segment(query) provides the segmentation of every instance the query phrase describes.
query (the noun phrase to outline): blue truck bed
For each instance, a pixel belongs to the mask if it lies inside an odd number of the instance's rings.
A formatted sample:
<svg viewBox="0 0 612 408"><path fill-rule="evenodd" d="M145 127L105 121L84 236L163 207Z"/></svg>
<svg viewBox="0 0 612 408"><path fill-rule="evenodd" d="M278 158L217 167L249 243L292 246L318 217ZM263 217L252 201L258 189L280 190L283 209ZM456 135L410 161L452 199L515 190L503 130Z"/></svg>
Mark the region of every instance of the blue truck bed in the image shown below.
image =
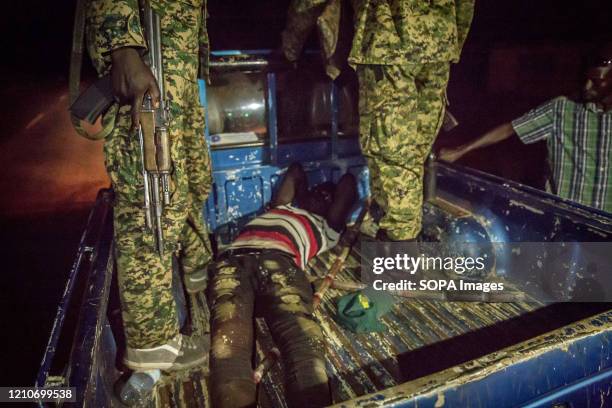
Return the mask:
<svg viewBox="0 0 612 408"><path fill-rule="evenodd" d="M339 406L448 407L581 406L612 406L612 305L605 303L543 303L533 299L507 303L457 302L402 298L383 320L388 330L381 333L356 335L341 328L334 320L335 301L341 292L330 289L316 314L327 339L328 370L334 401ZM302 162L312 183L337 179L348 170L358 178L361 201L368 196L368 171L359 149L355 123L355 78L332 82L319 75L270 64L264 52L229 52L217 54L213 62L211 85L201 84L202 100L207 109L214 182L213 191L203 209L218 246L229 242L240 226L263 210L284 170L292 161ZM77 406L119 406L112 392L115 381L123 374L116 360L124 347L112 252L112 191L101 191L83 236L37 379L37 385L68 385L77 387ZM429 194L424 210L424 228L449 228L460 221L477 229L496 242L612 241L612 216L530 188L469 169L439 163L428 167ZM156 406L208 407L207 368L164 378L156 391ZM189 315L187 331L208 332L208 312L203 294L185 298L178 285L177 298L183 316ZM259 392L259 406L285 407L282 366L276 364L264 378ZM338 279L345 281L357 281L360 262L366 255L357 244ZM324 277L337 252L332 251L312 261L308 271L313 276ZM259 359L274 345L263 321L257 321ZM612 275L604 269L593 278L608 296L612 286Z"/></svg>

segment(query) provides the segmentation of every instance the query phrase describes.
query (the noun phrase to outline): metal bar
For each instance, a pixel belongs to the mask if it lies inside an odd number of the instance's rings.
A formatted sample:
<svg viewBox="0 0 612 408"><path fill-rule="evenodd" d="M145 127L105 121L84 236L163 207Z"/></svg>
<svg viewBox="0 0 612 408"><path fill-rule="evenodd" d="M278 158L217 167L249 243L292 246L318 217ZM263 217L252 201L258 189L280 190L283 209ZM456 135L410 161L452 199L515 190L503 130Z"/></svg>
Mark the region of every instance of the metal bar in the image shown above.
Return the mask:
<svg viewBox="0 0 612 408"><path fill-rule="evenodd" d="M148 229L152 229L153 225L152 221L151 208L150 186L149 181L149 175L146 169L145 163L144 146L144 142L142 130L142 127L139 126L138 132L139 138L140 156L142 164L142 170L144 193L144 202L145 220L145 224Z"/></svg>
<svg viewBox="0 0 612 408"><path fill-rule="evenodd" d="M338 157L338 149L339 113L339 107L338 90L334 80L331 83L330 97L331 111L331 159L335 161Z"/></svg>
<svg viewBox="0 0 612 408"><path fill-rule="evenodd" d="M538 397L536 400L524 405L523 408L535 408L561 406L572 406L571 403L566 405L559 404L559 401L570 398L572 393L579 391L583 392L589 388L600 385L603 389L604 384L607 384L609 388L612 383L612 368L609 368L594 375L585 377L572 384L555 390L543 396ZM601 400L602 404L605 401ZM603 394L600 396L603 398ZM556 403L560 405L555 405Z"/></svg>
<svg viewBox="0 0 612 408"><path fill-rule="evenodd" d="M163 231L162 220L162 206L160 192L160 177L156 174L152 174L152 179L151 183L153 188L153 206L155 213L155 221L156 235L157 247L160 257L163 257L164 253Z"/></svg>
<svg viewBox="0 0 612 408"><path fill-rule="evenodd" d="M276 95L276 78L274 73L267 73L268 91L268 96L267 100L268 110L268 125L270 156L270 162L272 165L276 165L278 160L278 134L276 114L276 102L277 104Z"/></svg>
<svg viewBox="0 0 612 408"><path fill-rule="evenodd" d="M77 401L66 406L82 407L95 390L97 385L93 379L96 374L95 366L96 356L100 344L99 337L102 332L103 317L106 312L109 296L110 285L112 274L111 250L113 241L112 237L113 231L111 219L112 211L107 207L103 217L103 222L96 246L96 254L93 266L89 272L74 337L75 341L70 354L71 367L69 381L70 386L77 387Z"/></svg>
<svg viewBox="0 0 612 408"><path fill-rule="evenodd" d="M47 344L35 384L38 387L44 387L46 383L57 348L59 340L65 320L67 311L71 304L76 281L85 262L91 259L95 252L94 244L98 239L101 222L99 222L100 218L104 219L108 210L108 204L104 198L111 193L107 190L103 190L98 193L98 197L94 206L89 215L86 228L81 237L76 258L73 264L61 299L58 308L49 340Z"/></svg>
<svg viewBox="0 0 612 408"><path fill-rule="evenodd" d="M528 198L530 202L535 203L547 211L551 208L560 213L570 213L581 217L580 222L599 227L602 226L607 230L612 231L612 215L602 210L586 206L520 183L509 180L475 169L452 163L448 163L437 161L436 166L439 180L440 174L450 176L454 178L460 178L466 182L460 185L467 185L468 181L473 181L480 184L486 183L491 185L500 186L521 193L520 198Z"/></svg>
<svg viewBox="0 0 612 408"><path fill-rule="evenodd" d="M234 67L238 68L258 68L267 67L269 64L269 62L265 60L258 60L254 61L213 61L209 64L211 68L230 68Z"/></svg>

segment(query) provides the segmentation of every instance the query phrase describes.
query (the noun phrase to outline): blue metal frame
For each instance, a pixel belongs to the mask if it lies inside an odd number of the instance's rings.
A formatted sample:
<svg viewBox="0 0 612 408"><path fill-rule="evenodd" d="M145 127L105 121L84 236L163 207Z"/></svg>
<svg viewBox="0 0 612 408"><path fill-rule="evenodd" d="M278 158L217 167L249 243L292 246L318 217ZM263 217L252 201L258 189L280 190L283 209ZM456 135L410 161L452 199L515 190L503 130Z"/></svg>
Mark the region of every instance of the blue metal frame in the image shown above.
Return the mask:
<svg viewBox="0 0 612 408"><path fill-rule="evenodd" d="M223 148L211 149L211 155L214 181L213 190L206 203L204 211L210 229L223 242L228 242L241 225L262 211L266 204L271 199L274 187L284 171L292 162L297 161L303 164L311 183L318 183L329 180L337 181L344 172L351 171L358 179L360 196L363 200L369 193L368 171L365 167L365 161L361 154L357 137L340 139L338 135L339 101L337 87L332 81L330 100L331 100L331 137L327 139L314 139L310 141L279 143L277 123L276 73L272 71L262 72L265 77L268 138L263 146ZM254 51L230 51L214 52L213 57L226 57L246 55L253 56L270 54L266 49ZM205 82L200 80L200 96L203 107L207 107ZM209 129L205 129L206 138L210 141ZM356 208L353 216L354 218L360 209Z"/></svg>
<svg viewBox="0 0 612 408"><path fill-rule="evenodd" d="M603 397L608 397L612 382L612 310L561 328L483 357L448 369L443 372L348 401L340 405L349 406L436 407L444 399L444 406L455 407L473 406L492 407L509 407L518 406L547 407L553 402L569 403L571 407L585 406L587 401L599 407ZM99 196L78 254L91 253L86 257L80 256L75 265L87 282L75 335L70 357L60 375L66 375L66 385L77 387L79 401L77 407L86 401L89 406L109 406L113 395L111 389L115 368L116 343L106 318L111 271L108 267L111 257L111 223L109 199L103 193ZM461 191L470 191L470 183L479 181L497 199L506 194L506 201L517 200L528 203L535 198L527 192L506 188L488 176L479 179L479 175L460 173L456 167L442 166L438 168L443 193L456 194L459 201ZM51 338L36 386L45 387L57 344L52 341L58 338L62 320L67 311L60 307ZM574 219L577 224L590 223L590 228L607 225L610 231L609 216L601 220L595 214L590 220L587 213L582 214L568 206L562 214L552 211L539 215ZM538 208L557 209L558 205L542 201ZM70 298L76 294L70 292L66 295ZM532 219L525 222L534 224Z"/></svg>
<svg viewBox="0 0 612 408"><path fill-rule="evenodd" d="M52 374L66 376L65 385L77 388L75 406L84 406L86 401L97 400L100 406L109 406L112 394L112 385L102 379L111 377L108 372L116 372L115 364L116 346L106 315L112 276L111 252L112 244L112 212L111 208L112 194L109 190L100 190L95 206L90 213L87 225L82 237L78 250L58 312L36 381L35 386L41 388L49 386L48 379ZM51 373L60 337L70 340L74 340L65 372ZM64 323L70 307L79 310L75 332L65 332ZM86 282L81 305L71 304L71 300L78 296L75 292L75 283L78 279ZM40 402L39 406L51 405Z"/></svg>
<svg viewBox="0 0 612 408"><path fill-rule="evenodd" d="M612 406L612 310L480 358L448 369L439 373L345 402L343 406L368 406L423 407L447 406L546 407L554 403L565 403L576 408L590 403L596 406ZM312 182L338 179L343 172L350 171L358 176L360 197L369 195L367 170L356 139L338 138L338 98L332 85L332 139L293 143L277 143L276 126L270 127L268 144L264 146L212 150L214 187L204 209L212 231L229 238L241 222L259 212L271 198L273 187L278 181L284 168L294 161L303 162ZM113 377L116 344L106 316L112 274L108 264L112 261L112 228L109 191L103 191L99 195L81 242L60 306L36 383L38 387L46 386L62 329L67 310L75 293L76 279L85 279L83 299L69 359L58 376L66 376L64 385L77 386L78 405L109 406L112 396L110 381ZM548 240L551 230L585 240L612 240L612 215L588 208L533 189L473 170L439 163L435 168L440 195L452 203L460 203L476 217L486 217L487 235L498 240ZM268 74L268 112L271 124L276 120L275 73ZM206 85L200 81L200 96L204 106L206 101ZM240 55L240 50L213 54L220 56ZM264 55L269 52L259 50L248 54Z"/></svg>
<svg viewBox="0 0 612 408"><path fill-rule="evenodd" d="M277 116L277 112L276 105L277 107L276 92L276 75L273 73L267 73L267 98L268 120L269 147L270 149L270 162L272 165L276 165L278 161L278 137Z"/></svg>
<svg viewBox="0 0 612 408"><path fill-rule="evenodd" d="M609 406L612 402L612 333L612 310L567 326L558 330L509 348L429 376L338 404L342 407L385 407L420 408L444 406L449 407L550 407L554 404L563 404L567 407L598 406ZM603 330L596 335L592 335L598 327Z"/></svg>

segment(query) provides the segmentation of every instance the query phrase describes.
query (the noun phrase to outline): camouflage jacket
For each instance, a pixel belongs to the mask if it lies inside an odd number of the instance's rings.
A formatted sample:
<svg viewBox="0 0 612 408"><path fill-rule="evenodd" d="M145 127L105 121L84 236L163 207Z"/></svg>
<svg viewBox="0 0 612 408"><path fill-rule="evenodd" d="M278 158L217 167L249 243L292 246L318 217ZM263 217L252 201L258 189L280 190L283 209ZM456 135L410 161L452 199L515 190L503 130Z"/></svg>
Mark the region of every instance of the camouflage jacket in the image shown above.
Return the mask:
<svg viewBox="0 0 612 408"><path fill-rule="evenodd" d="M193 80L197 78L199 65L201 69L200 76L207 76L209 44L206 27L206 0L151 0L151 8L161 16L162 50L165 74L175 74ZM90 0L87 15L87 25L86 32L88 52L95 67L100 75L107 73L110 69L111 61L110 55L113 50L123 47L136 47L146 51L147 47L140 18L138 0Z"/></svg>
<svg viewBox="0 0 612 408"><path fill-rule="evenodd" d="M461 50L465 41L473 16L475 0L353 0L355 19L355 31L351 53L349 58L350 64L403 64L407 62L422 63L447 61L458 62Z"/></svg>
<svg viewBox="0 0 612 408"><path fill-rule="evenodd" d="M428 62L447 61L458 62L461 50L466 39L473 16L475 0L351 0L354 16L354 34L349 60L352 65L363 64L404 64L408 62L424 63ZM327 73L333 78L338 75L341 63L338 59L337 45L340 28L341 0L293 0L289 8L286 27L282 34L282 45L285 56L291 61L296 61L312 28L317 25L322 50L327 62Z"/></svg>

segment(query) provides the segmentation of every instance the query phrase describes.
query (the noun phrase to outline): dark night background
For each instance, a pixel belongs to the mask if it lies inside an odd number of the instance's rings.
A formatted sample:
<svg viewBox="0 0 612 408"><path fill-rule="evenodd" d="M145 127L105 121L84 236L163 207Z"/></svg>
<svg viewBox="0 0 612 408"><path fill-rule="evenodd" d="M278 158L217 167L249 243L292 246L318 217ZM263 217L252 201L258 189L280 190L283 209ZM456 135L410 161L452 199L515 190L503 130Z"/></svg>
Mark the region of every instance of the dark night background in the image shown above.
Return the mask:
<svg viewBox="0 0 612 408"><path fill-rule="evenodd" d="M104 171L101 144L83 140L71 129L67 114L67 79L74 1L31 1L7 2L2 17L0 95L1 119L0 148L0 251L2 270L0 305L2 326L0 360L0 386L33 384L61 294L89 209L98 189L108 184ZM460 122L459 128L440 137L438 144L454 144L478 135L495 125L513 118L549 98L562 94L572 94L580 85L585 58L592 47L611 35L612 3L608 0L563 1L547 0L478 0L473 26L460 63L453 68L449 90L451 109ZM209 0L209 29L213 49L277 48L288 1L259 0L255 1ZM542 185L543 146L522 146L514 141L465 158L463 163L537 187ZM92 76L91 67L86 69L85 76Z"/></svg>

